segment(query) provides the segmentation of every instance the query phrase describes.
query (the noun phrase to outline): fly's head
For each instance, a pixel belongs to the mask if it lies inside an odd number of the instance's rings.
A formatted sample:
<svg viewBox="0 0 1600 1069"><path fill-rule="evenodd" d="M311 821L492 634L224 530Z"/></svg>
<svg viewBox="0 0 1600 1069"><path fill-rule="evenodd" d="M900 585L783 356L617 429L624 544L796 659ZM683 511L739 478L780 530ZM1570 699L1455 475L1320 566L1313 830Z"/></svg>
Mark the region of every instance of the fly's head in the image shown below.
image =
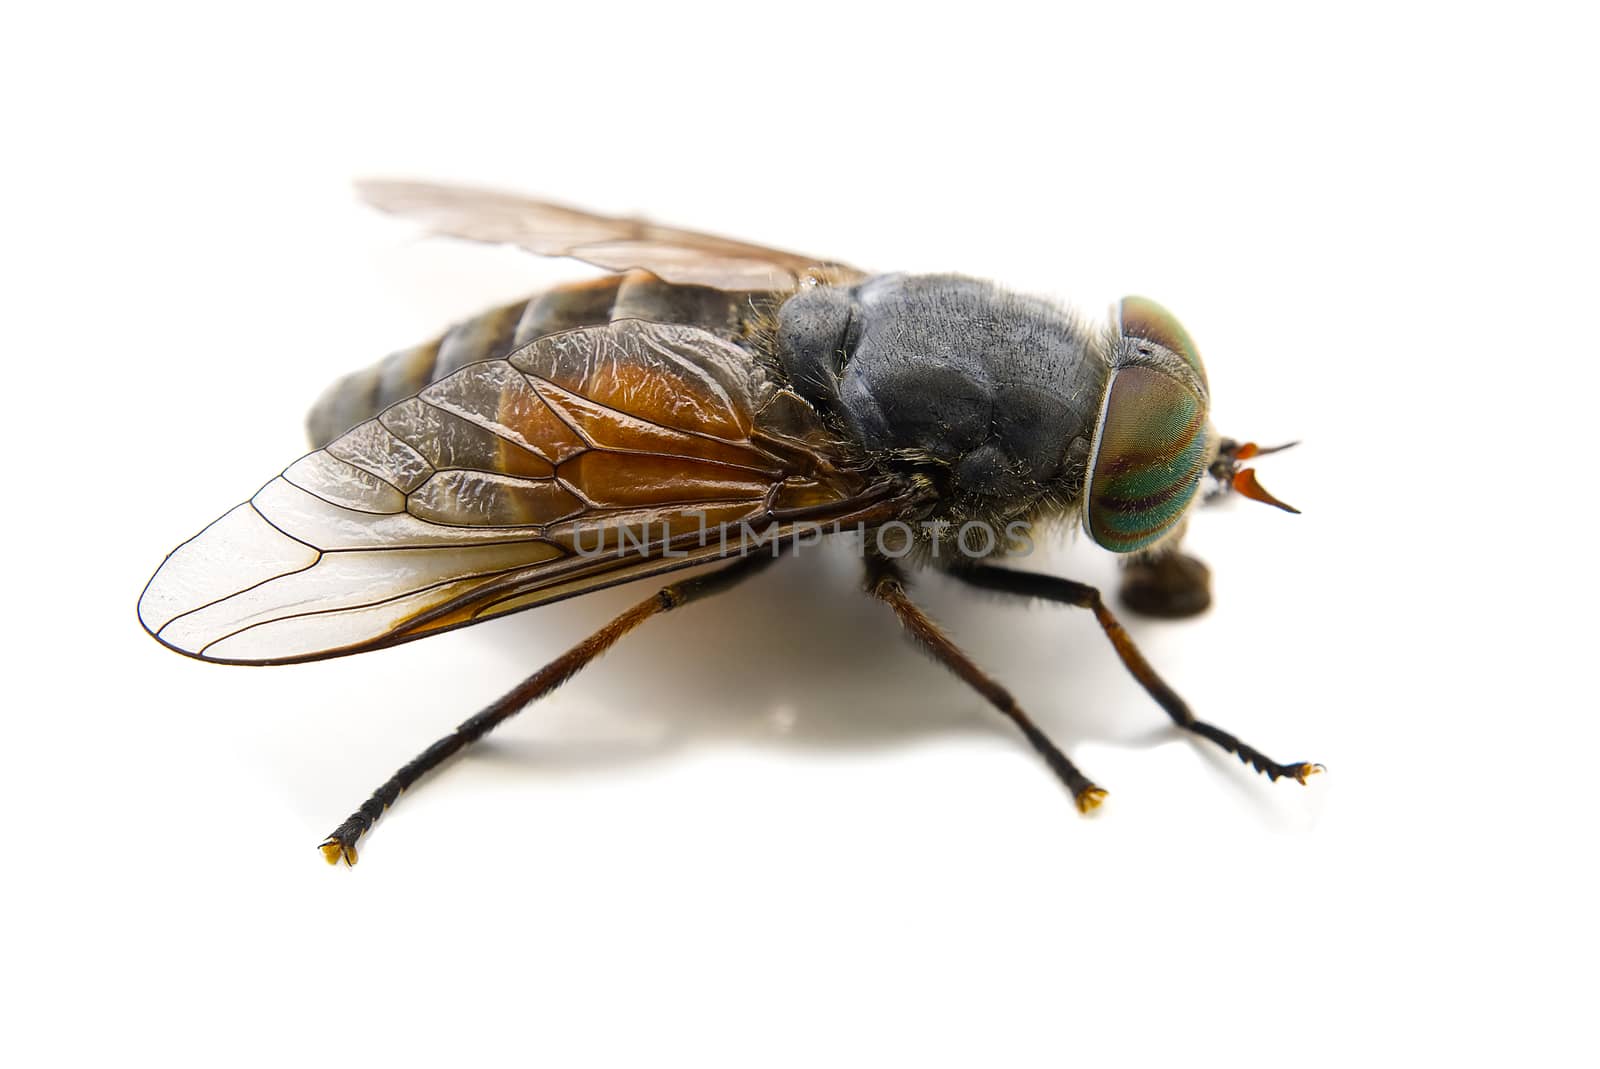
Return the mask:
<svg viewBox="0 0 1600 1069"><path fill-rule="evenodd" d="M1207 475L1244 496L1296 512L1261 488L1252 469L1239 466L1252 457L1277 450L1220 438L1209 421L1209 385L1202 359L1191 337L1171 313L1147 298L1127 297L1115 311L1116 327L1111 343L1111 371L1095 429L1084 496L1086 529L1097 545L1120 554L1152 550L1179 533Z"/></svg>

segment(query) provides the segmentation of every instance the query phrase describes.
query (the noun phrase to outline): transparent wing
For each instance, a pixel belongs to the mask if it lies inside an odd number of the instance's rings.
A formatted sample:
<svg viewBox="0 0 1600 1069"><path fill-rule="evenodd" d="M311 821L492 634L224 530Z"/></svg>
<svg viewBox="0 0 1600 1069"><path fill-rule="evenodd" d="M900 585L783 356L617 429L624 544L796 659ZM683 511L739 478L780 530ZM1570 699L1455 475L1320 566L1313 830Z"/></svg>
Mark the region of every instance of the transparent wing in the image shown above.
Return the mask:
<svg viewBox="0 0 1600 1069"><path fill-rule="evenodd" d="M202 659L234 663L278 663L322 658L383 646L604 586L740 552L741 523L769 538L793 532L799 522L887 518L895 488L872 485L840 461L840 449L796 396L773 385L743 351L698 328L630 320L543 337L508 358L469 365L307 455L170 555L149 583L138 605L143 626L168 647Z"/></svg>
<svg viewBox="0 0 1600 1069"><path fill-rule="evenodd" d="M636 220L599 215L521 196L474 188L395 181L365 181L357 184L362 197L378 209L423 223L438 234L485 242L513 244L545 256L569 256L609 270L645 269L667 281L735 290L788 289L808 278L840 283L864 277L863 272L803 255Z"/></svg>

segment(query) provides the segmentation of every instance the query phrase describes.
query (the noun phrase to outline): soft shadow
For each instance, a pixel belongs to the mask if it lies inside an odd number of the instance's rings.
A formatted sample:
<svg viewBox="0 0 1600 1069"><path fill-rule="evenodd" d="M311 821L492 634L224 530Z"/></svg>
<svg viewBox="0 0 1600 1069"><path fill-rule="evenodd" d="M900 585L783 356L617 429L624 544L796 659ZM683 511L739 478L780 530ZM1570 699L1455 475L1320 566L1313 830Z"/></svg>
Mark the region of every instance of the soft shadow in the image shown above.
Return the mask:
<svg viewBox="0 0 1600 1069"><path fill-rule="evenodd" d="M889 610L861 592L859 559L847 542L805 549L727 593L647 623L553 699L554 714L541 718L534 708L487 739L481 759L553 769L628 765L663 755L685 745L736 742L790 749L858 750L902 745L935 737L966 735L1022 743L1012 726L972 691L909 644ZM1087 737L1137 746L1155 745L1171 736L1137 713L1161 715L1124 674L1087 614L981 594L937 574L918 573L912 593L990 671L1018 696L1038 722L1065 748ZM508 661L507 679L529 670L531 650L546 659L662 584L657 579L540 609L482 630Z"/></svg>

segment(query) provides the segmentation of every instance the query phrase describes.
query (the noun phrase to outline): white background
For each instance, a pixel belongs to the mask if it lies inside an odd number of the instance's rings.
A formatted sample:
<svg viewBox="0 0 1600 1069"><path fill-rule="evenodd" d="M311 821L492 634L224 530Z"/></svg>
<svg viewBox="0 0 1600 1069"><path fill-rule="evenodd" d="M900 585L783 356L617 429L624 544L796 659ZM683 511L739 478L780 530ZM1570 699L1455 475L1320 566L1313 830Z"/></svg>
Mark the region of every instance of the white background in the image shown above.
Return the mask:
<svg viewBox="0 0 1600 1069"><path fill-rule="evenodd" d="M422 15L373 6L55 8L3 17L7 562L1 1046L11 1064L1051 1065L1476 1063L1576 1064L1593 1058L1596 703L1592 678L1596 228L1594 27L1584 6L1181 9L1038 11L991 4L879 14L865 5L453 5ZM1201 514L1191 542L1216 570L1216 610L1193 623L1131 623L1149 657L1200 712L1282 759L1322 760L1330 771L1307 788L1266 780L1175 732L1120 668L1086 614L1005 604L926 579L918 595L1112 795L1088 821L1008 727L900 639L884 611L859 596L849 551L808 555L731 596L647 626L588 673L406 798L347 870L325 867L315 845L372 787L436 736L644 592L636 586L356 659L268 670L210 667L162 651L136 625L136 594L165 552L299 455L302 412L329 378L585 267L419 237L355 204L348 183L361 175L454 179L507 187L892 269L968 271L1100 312L1123 292L1149 293L1179 314L1204 350L1224 433L1306 445L1260 466L1301 518L1242 503ZM1110 587L1114 563L1081 541L1030 562Z"/></svg>

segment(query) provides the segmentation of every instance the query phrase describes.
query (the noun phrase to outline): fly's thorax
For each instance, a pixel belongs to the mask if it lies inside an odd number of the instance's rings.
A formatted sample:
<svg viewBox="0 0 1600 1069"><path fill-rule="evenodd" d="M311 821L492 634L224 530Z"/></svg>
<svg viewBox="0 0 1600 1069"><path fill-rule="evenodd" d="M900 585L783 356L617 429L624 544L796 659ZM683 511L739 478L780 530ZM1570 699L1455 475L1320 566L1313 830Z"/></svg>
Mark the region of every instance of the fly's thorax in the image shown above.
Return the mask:
<svg viewBox="0 0 1600 1069"><path fill-rule="evenodd" d="M1085 528L1096 543L1118 554L1148 551L1181 534L1188 511L1196 499L1203 476L1217 454L1218 439L1209 421L1209 391L1204 366L1190 336L1170 313L1146 298L1128 297L1116 310L1116 323L1107 344L1110 370L1098 411L1083 502Z"/></svg>
<svg viewBox="0 0 1600 1069"><path fill-rule="evenodd" d="M815 287L792 296L778 311L776 350L793 385L817 406L831 412L864 447L890 466L902 464L936 472L953 500L1024 505L1044 498L1071 499L1080 489L1108 369L1095 337L1063 309L1045 301L1009 293L987 282L953 275L884 275L850 287Z"/></svg>

